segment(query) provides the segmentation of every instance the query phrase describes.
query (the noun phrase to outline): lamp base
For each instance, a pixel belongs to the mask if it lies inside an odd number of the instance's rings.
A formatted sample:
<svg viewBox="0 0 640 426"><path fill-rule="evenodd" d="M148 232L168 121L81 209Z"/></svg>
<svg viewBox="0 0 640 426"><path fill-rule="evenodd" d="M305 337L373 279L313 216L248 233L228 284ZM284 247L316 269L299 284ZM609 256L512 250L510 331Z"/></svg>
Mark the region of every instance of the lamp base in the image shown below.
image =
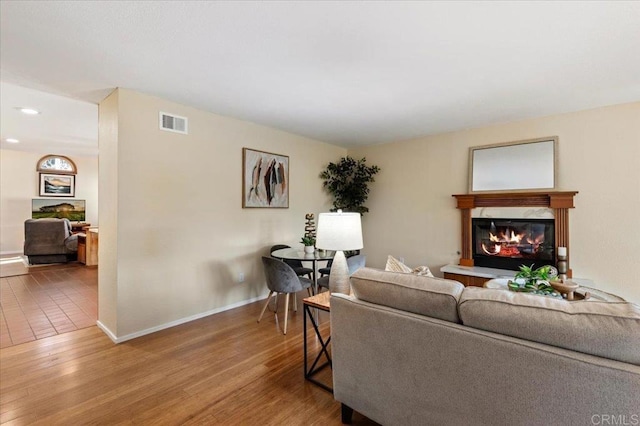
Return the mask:
<svg viewBox="0 0 640 426"><path fill-rule="evenodd" d="M331 293L335 293L350 294L350 281L348 265L343 251L336 251L334 256L330 274L329 277L329 288Z"/></svg>

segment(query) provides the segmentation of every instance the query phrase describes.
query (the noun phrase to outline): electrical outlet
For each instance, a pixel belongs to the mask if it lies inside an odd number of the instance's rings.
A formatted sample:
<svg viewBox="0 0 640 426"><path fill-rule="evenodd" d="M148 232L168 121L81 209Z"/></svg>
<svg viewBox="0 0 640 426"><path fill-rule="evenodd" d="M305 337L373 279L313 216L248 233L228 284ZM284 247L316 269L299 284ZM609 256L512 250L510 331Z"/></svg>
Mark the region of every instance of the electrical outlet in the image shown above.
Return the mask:
<svg viewBox="0 0 640 426"><path fill-rule="evenodd" d="M243 272L240 272L238 275L238 282L241 283L245 281L245 276Z"/></svg>

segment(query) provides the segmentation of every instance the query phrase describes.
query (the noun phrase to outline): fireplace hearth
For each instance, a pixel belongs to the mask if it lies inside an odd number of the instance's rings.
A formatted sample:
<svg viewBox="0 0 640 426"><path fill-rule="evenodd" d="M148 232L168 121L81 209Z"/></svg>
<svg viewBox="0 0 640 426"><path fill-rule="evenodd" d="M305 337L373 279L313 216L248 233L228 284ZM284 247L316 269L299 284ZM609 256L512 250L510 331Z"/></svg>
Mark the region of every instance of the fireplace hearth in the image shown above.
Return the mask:
<svg viewBox="0 0 640 426"><path fill-rule="evenodd" d="M474 265L501 269L518 270L521 265L533 266L556 265L555 246L555 232L553 219L520 219L498 218L472 218L472 252Z"/></svg>

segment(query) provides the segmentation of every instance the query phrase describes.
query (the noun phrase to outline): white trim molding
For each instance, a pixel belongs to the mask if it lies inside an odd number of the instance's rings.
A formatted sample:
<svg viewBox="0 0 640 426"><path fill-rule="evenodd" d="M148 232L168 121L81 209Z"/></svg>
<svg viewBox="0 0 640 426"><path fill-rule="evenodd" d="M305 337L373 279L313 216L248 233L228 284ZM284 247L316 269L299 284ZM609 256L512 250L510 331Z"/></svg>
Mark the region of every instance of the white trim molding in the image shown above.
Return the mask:
<svg viewBox="0 0 640 426"><path fill-rule="evenodd" d="M98 320L96 324L113 342L117 344L159 331L196 320L218 313L246 305L264 299L265 295L262 295L229 305L204 312L156 326L119 337Z"/></svg>

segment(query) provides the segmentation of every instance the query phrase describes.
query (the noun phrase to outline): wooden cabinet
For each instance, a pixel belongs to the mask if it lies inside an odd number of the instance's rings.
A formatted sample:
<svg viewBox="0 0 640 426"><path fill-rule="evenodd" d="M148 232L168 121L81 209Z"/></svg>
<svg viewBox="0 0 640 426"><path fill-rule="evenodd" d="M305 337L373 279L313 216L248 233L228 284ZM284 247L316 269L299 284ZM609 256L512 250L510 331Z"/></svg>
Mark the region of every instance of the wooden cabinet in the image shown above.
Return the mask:
<svg viewBox="0 0 640 426"><path fill-rule="evenodd" d="M449 273L445 272L444 274L444 278L454 280L459 282L466 286L474 286L483 287L486 281L490 280L490 278L472 276L466 275Z"/></svg>
<svg viewBox="0 0 640 426"><path fill-rule="evenodd" d="M77 236L78 245L77 248L77 258L78 262L85 264L86 264L86 234L82 233L78 233Z"/></svg>
<svg viewBox="0 0 640 426"><path fill-rule="evenodd" d="M89 228L86 233L87 237L86 252L86 266L93 266L98 265L98 245L99 241L98 236L98 228Z"/></svg>
<svg viewBox="0 0 640 426"><path fill-rule="evenodd" d="M79 233L83 233L89 228L91 224L89 223L71 222L72 233L75 234Z"/></svg>
<svg viewBox="0 0 640 426"><path fill-rule="evenodd" d="M78 234L78 261L88 266L93 266L98 265L98 228L88 228L83 232Z"/></svg>

